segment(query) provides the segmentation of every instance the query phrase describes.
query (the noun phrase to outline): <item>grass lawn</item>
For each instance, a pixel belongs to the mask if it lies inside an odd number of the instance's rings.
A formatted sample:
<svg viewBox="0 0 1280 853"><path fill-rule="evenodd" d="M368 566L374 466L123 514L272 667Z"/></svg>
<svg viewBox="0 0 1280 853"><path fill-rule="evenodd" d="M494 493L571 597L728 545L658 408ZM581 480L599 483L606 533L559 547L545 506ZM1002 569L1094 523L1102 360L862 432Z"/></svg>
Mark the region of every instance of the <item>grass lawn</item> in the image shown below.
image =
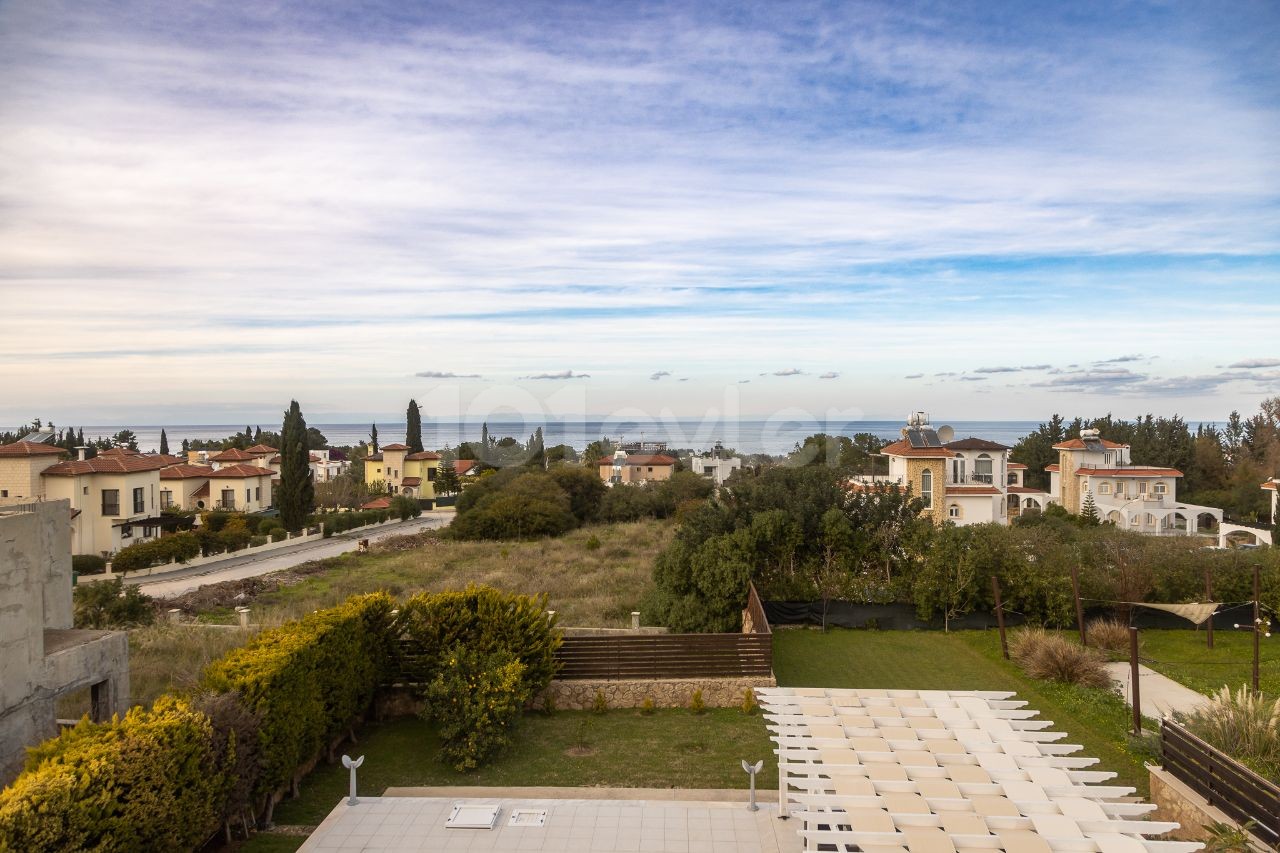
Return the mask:
<svg viewBox="0 0 1280 853"><path fill-rule="evenodd" d="M415 717L364 726L358 744L346 746L348 754L367 756L359 774L360 790L377 795L389 787L442 785L745 788L749 777L740 768L740 759L766 760L757 782L760 789L776 788L776 768L771 766L772 747L761 715L745 715L735 709L712 709L699 716L685 710L658 710L648 717L630 709L597 714L563 710L549 717L533 713L523 719L514 747L489 766L462 775L436 760L437 740L431 726ZM348 772L339 764L322 765L303 781L299 799L280 803L275 810L276 824L316 826L347 793ZM243 848L248 851L295 850L304 839L264 832ZM582 744L589 746L589 755L571 754Z"/></svg>
<svg viewBox="0 0 1280 853"><path fill-rule="evenodd" d="M1123 700L1107 691L1036 681L1025 676L1015 665L1000 658L998 635L994 631L928 632L845 630L835 629L824 634L811 630L785 630L774 633L775 671L780 686L871 687L892 689L1013 690L1045 719L1054 720L1054 730L1068 732L1067 742L1084 744L1083 754L1101 759L1098 768L1118 773L1116 784L1133 785L1145 797L1148 783L1141 755L1129 751L1127 731L1132 717Z"/></svg>
<svg viewBox="0 0 1280 853"><path fill-rule="evenodd" d="M1208 694L1217 693L1224 684L1234 691L1251 683L1252 635L1245 631L1217 629L1214 633L1214 650L1206 649L1204 631L1143 629L1140 633L1142 645L1140 655L1143 663L1197 691ZM1280 636L1273 634L1272 638L1260 637L1260 686L1264 694L1280 697Z"/></svg>

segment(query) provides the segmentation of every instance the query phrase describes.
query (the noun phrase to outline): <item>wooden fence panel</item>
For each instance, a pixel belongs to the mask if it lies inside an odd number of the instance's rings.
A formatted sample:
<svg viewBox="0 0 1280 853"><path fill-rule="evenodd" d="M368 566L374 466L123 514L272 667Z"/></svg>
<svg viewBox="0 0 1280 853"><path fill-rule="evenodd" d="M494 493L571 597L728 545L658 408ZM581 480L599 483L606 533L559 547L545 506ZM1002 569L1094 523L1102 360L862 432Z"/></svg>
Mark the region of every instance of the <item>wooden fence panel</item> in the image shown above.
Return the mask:
<svg viewBox="0 0 1280 853"><path fill-rule="evenodd" d="M673 678L769 676L772 671L772 638L769 634L691 634L631 635L565 638L556 656L562 667L557 678L616 680Z"/></svg>
<svg viewBox="0 0 1280 853"><path fill-rule="evenodd" d="M1255 822L1254 835L1273 845L1280 841L1280 788L1175 723L1166 720L1161 723L1162 750L1165 769L1220 810L1241 823L1250 820Z"/></svg>

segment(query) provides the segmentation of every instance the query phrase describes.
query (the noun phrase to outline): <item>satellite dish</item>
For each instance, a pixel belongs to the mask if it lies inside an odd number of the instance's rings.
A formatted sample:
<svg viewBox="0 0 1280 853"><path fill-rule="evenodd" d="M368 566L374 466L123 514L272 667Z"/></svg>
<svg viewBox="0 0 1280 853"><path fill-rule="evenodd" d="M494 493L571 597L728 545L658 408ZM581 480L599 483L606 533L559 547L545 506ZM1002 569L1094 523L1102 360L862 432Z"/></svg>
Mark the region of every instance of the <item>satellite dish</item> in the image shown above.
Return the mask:
<svg viewBox="0 0 1280 853"><path fill-rule="evenodd" d="M946 444L954 440L955 432L953 428L947 425L944 425L937 428L936 432L940 442Z"/></svg>

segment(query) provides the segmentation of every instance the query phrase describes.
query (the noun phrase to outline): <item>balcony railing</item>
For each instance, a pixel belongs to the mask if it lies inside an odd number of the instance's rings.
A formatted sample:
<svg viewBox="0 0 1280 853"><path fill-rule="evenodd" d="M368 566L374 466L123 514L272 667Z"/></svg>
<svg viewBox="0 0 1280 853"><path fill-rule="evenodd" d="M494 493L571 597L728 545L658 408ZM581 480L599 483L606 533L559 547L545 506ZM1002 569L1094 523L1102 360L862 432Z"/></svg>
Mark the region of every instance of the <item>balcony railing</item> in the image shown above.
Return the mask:
<svg viewBox="0 0 1280 853"><path fill-rule="evenodd" d="M235 500L221 500L216 503L217 509L228 510L235 510Z"/></svg>
<svg viewBox="0 0 1280 853"><path fill-rule="evenodd" d="M953 485L992 485L996 482L993 474L987 473L968 473L959 477L949 476L947 482Z"/></svg>

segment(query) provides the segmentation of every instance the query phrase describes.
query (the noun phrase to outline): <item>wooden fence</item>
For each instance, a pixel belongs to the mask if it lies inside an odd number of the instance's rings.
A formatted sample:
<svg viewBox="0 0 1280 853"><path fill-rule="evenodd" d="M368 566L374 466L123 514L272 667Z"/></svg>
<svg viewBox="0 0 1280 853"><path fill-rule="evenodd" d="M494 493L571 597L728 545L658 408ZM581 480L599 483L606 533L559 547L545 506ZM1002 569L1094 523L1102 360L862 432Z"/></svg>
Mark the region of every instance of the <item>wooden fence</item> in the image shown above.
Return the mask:
<svg viewBox="0 0 1280 853"><path fill-rule="evenodd" d="M1164 768L1214 806L1241 823L1252 820L1255 824L1251 831L1256 836L1272 846L1280 842L1280 788L1173 722L1166 720L1161 723L1161 733Z"/></svg>
<svg viewBox="0 0 1280 853"><path fill-rule="evenodd" d="M596 679L603 680L658 679L709 677L769 677L772 673L772 637L763 606L752 584L744 616L744 625L750 632L731 634L679 634L619 635L596 637L566 637L557 654L560 670L556 678L568 680Z"/></svg>

